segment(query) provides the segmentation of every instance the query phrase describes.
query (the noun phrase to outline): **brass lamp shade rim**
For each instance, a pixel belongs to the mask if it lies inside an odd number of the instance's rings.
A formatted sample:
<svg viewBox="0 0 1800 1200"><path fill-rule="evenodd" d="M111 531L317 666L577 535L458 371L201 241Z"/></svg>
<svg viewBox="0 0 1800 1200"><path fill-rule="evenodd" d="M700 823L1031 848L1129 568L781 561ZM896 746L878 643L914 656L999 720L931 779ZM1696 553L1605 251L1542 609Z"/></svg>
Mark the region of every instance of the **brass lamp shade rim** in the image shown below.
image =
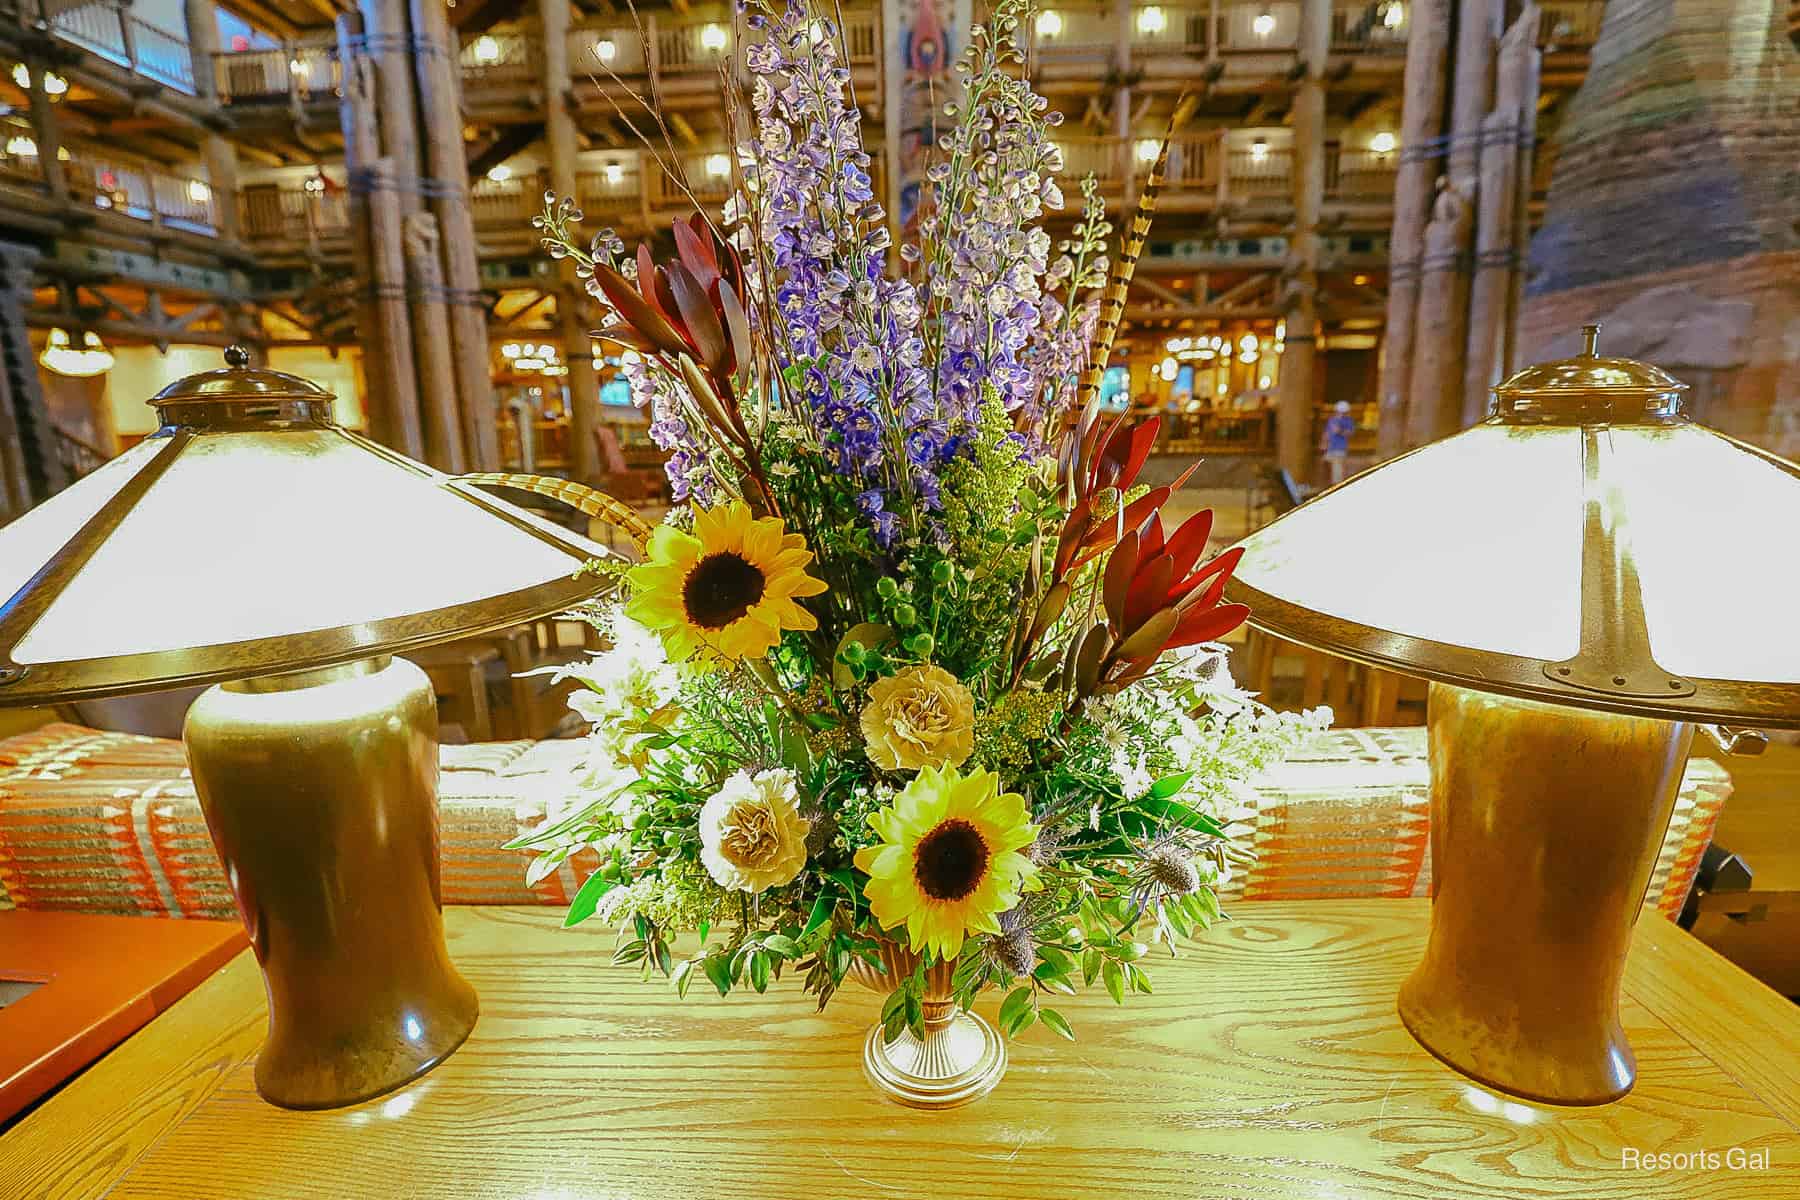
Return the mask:
<svg viewBox="0 0 1800 1200"><path fill-rule="evenodd" d="M312 632L209 646L43 664L0 663L0 707L95 699L133 693L224 682L238 678L332 666L380 655L403 655L409 651L490 632L564 611L598 594L595 579L574 579L516 591L471 604Z"/></svg>
<svg viewBox="0 0 1800 1200"><path fill-rule="evenodd" d="M1249 625L1287 641L1383 669L1476 690L1524 699L1676 721L1745 723L1772 728L1800 729L1800 686L1682 677L1693 691L1680 695L1624 695L1565 682L1555 676L1555 662L1448 644L1345 620L1276 597L1233 578L1224 589L1225 600L1250 606Z"/></svg>
<svg viewBox="0 0 1800 1200"><path fill-rule="evenodd" d="M612 586L608 577L575 573L586 557L580 546L534 524L469 483L441 476L441 488L528 536L569 555L569 575L502 593L435 608L302 632L167 649L37 662L15 658L15 650L133 507L195 440L196 429L164 427L151 437L166 442L0 609L0 707L92 699L335 665L377 655L398 653L485 633L566 610ZM437 473L349 430L325 424L327 430L400 469L429 478ZM288 437L286 423L276 423L270 436Z"/></svg>

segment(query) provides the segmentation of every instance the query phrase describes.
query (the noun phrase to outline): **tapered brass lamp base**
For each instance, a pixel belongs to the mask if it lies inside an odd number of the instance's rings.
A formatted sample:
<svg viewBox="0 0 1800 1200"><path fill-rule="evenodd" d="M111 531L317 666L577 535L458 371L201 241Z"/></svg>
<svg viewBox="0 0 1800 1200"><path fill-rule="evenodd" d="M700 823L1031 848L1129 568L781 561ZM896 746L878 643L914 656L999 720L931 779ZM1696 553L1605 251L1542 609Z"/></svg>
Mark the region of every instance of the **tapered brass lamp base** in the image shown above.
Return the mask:
<svg viewBox="0 0 1800 1200"><path fill-rule="evenodd" d="M1526 1099L1571 1105L1606 1103L1628 1093L1635 1079L1635 1058L1619 1023L1619 991L1631 935L1671 813L1692 738L1692 725L1511 699L1434 683L1428 701L1434 898L1427 954L1399 992L1399 1015L1419 1042L1450 1066L1484 1084Z"/></svg>
<svg viewBox="0 0 1800 1200"><path fill-rule="evenodd" d="M429 1070L461 1044L477 1020L477 997L447 957L441 918L436 794L437 754L435 701L423 671L403 659L383 659L230 683L208 689L190 709L184 736L197 792L265 978L269 1001L269 1036L254 1070L258 1089L271 1103L294 1108L332 1108L382 1094Z"/></svg>

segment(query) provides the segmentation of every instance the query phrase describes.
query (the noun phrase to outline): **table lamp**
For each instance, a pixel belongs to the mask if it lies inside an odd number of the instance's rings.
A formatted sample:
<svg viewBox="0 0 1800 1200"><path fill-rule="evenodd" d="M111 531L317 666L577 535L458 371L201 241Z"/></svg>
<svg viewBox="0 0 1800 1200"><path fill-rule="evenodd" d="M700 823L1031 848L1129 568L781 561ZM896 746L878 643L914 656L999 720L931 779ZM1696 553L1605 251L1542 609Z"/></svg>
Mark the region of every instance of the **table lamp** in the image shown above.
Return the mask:
<svg viewBox="0 0 1800 1200"><path fill-rule="evenodd" d="M448 959L441 921L437 813L437 718L425 673L398 654L560 612L602 590L605 580L576 570L605 549L334 424L330 393L293 375L247 367L247 354L234 346L224 368L181 379L152 399L162 421L157 432L0 531L0 704L33 704L213 682L188 711L184 738L197 794L268 987L270 1031L254 1072L262 1096L288 1108L334 1107L381 1094L428 1070L462 1043L477 1017L477 997Z"/></svg>
<svg viewBox="0 0 1800 1200"><path fill-rule="evenodd" d="M1630 936L1668 823L1696 722L1800 728L1800 639L1793 626L1800 567L1790 539L1800 524L1800 467L1691 422L1683 407L1684 384L1649 364L1597 355L1597 326L1587 326L1580 356L1527 368L1498 386L1492 413L1479 425L1374 467L1310 500L1250 537L1226 597L1252 606L1251 622L1274 636L1432 682L1428 703L1433 904L1427 952L1400 992L1399 1015L1429 1051L1469 1077L1522 1098L1565 1104L1604 1103L1628 1092L1636 1064L1619 1022L1618 995Z"/></svg>

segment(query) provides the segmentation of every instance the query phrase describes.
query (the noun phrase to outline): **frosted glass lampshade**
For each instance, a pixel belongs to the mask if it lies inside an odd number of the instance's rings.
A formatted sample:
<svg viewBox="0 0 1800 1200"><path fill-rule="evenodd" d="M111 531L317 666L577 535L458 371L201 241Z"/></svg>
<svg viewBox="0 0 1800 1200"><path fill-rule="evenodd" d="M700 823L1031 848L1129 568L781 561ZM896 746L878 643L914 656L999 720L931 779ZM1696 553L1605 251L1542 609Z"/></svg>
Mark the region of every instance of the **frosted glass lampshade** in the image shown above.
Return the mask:
<svg viewBox="0 0 1800 1200"><path fill-rule="evenodd" d="M1685 385L1646 364L1598 357L1588 354L1524 371L1495 390L1500 402L1484 423L1376 467L1321 494L1244 540L1245 553L1226 596L1252 607L1252 623L1283 638L1402 672L1506 695L1668 718L1800 727L1800 557L1788 542L1800 523L1800 467L1689 421L1680 402Z"/></svg>
<svg viewBox="0 0 1800 1200"><path fill-rule="evenodd" d="M0 530L0 596L10 597L0 615L0 704L87 697L325 666L476 634L566 609L606 586L577 567L608 552L595 543L333 424L330 393L296 377L238 365L180 380L153 400L164 420L157 433Z"/></svg>

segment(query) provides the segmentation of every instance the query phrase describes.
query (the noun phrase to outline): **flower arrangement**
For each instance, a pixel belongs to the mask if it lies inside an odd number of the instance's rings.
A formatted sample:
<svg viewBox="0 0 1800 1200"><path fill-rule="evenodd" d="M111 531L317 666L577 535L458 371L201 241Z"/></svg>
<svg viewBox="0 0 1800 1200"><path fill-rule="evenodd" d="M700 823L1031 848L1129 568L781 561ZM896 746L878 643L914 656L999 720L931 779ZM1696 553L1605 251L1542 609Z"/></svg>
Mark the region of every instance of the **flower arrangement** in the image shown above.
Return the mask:
<svg viewBox="0 0 1800 1200"><path fill-rule="evenodd" d="M582 244L572 204L551 196L537 225L552 256L571 258L610 321L596 336L621 345L634 399L649 411L678 504L646 540L641 563L620 571L623 601L595 614L612 648L570 671L586 686L571 702L593 724L583 788L515 844L537 851L530 875L599 858L571 905L568 924L599 915L622 926L616 959L670 977L683 995L698 975L722 995L797 972L822 1007L849 976L886 961L881 1042L924 1035L931 1000L966 1010L986 987L1005 990L999 1024L1010 1037L1035 1023L1074 1036L1050 998L1099 982L1116 1000L1151 989L1144 957L1219 918L1214 890L1234 860L1227 829L1248 777L1282 757L1319 719L1275 714L1232 686L1220 641L1248 612L1221 599L1238 552L1209 557L1210 512L1166 530L1161 511L1175 486L1142 483L1157 425L1102 421L1096 396L1112 328L1098 317L1103 292L1121 294L1134 244L1113 269L1104 248L1111 230L1091 178L1070 237L1056 243L1043 224L1061 205L1053 113L1019 76L1021 2L1003 0L956 66L961 92L929 172L917 243L892 250L830 19L796 2L751 12L760 39L743 52L752 80L735 195L717 226L700 215L674 224L674 257L626 248L610 229ZM698 948L677 957L673 935L698 929ZM930 994L947 967L948 997Z"/></svg>

